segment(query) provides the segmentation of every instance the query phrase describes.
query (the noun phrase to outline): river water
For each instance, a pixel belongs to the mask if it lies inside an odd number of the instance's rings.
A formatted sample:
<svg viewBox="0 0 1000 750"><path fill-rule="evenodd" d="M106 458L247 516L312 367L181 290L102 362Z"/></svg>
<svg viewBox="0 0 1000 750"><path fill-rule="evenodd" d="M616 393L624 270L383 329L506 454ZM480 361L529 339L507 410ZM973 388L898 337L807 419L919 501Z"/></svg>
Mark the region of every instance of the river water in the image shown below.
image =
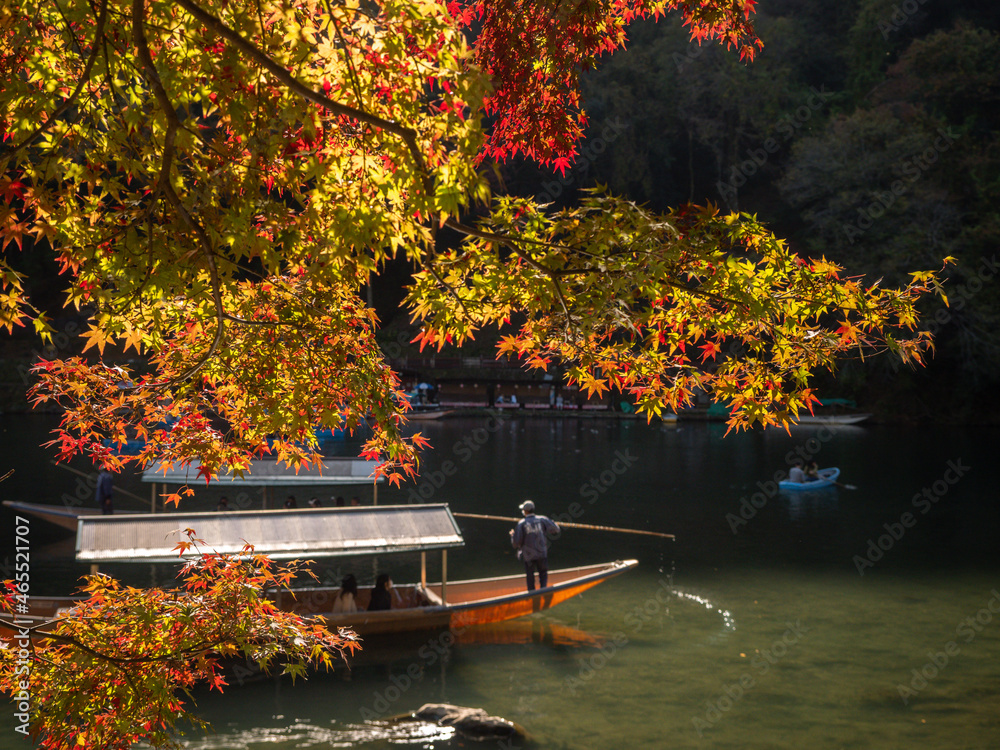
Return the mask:
<svg viewBox="0 0 1000 750"><path fill-rule="evenodd" d="M640 567L537 617L459 635L431 634L403 643L371 645L364 662L293 684L237 667L225 694L198 693L198 711L214 725L214 734L186 738L188 748L459 747L447 734L379 722L433 701L478 707L523 724L538 748L1000 748L1000 517L995 477L998 430L879 427L805 428L725 435L723 425L694 424L669 427L622 420L502 417L449 419L418 425L432 443L419 484L379 491L379 504L417 499L449 503L454 511L513 516L521 499L534 498L540 513L588 523L676 533L677 541L605 532L565 530L549 552L552 567L636 557ZM44 418L4 416L2 439L17 473L0 487L2 498L74 502L79 476L50 465L48 454L35 448L52 424ZM519 572L503 522L460 520L468 546L448 554L449 579ZM73 563L66 542L35 527L34 593L64 593L84 568ZM840 481L858 487L794 494L776 492L771 482L797 453L842 470ZM320 577L333 581L349 568L363 580L388 569L397 581L414 579L416 560L384 558L319 564ZM170 570L120 566L109 571L133 582L163 581ZM10 738L10 718L0 715L0 747L24 747ZM190 507L215 507L215 490L200 490ZM118 489L149 497L137 480L122 478ZM143 506L119 493L121 510ZM13 515L0 515L7 537Z"/></svg>

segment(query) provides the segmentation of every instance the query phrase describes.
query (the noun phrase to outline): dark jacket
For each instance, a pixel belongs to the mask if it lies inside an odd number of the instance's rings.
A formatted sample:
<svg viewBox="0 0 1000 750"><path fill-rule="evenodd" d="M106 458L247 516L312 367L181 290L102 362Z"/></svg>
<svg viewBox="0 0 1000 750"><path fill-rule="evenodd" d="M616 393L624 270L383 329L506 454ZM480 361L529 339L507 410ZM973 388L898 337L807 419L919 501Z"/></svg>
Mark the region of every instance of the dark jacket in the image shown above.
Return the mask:
<svg viewBox="0 0 1000 750"><path fill-rule="evenodd" d="M374 588L372 591L368 608L368 611L387 610L391 608L391 595L390 591L384 588Z"/></svg>
<svg viewBox="0 0 1000 750"><path fill-rule="evenodd" d="M530 514L518 522L511 539L514 548L520 550L524 561L529 562L547 558L548 538L559 533L559 529L556 523L544 516Z"/></svg>
<svg viewBox="0 0 1000 750"><path fill-rule="evenodd" d="M113 481L111 473L107 471L101 471L98 476L95 494L95 498L96 502L99 506L112 497L113 489Z"/></svg>

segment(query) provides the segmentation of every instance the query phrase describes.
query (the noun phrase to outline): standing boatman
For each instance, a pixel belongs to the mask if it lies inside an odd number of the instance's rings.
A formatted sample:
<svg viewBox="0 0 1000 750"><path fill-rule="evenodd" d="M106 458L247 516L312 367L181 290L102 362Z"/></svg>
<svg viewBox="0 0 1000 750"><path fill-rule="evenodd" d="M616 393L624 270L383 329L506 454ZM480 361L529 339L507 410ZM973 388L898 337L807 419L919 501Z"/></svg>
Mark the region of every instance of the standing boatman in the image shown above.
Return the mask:
<svg viewBox="0 0 1000 750"><path fill-rule="evenodd" d="M113 491L113 485L112 474L106 470L101 470L98 475L95 491L95 497L96 503L100 508L103 515L109 515L113 514L113 503L112 499Z"/></svg>
<svg viewBox="0 0 1000 750"><path fill-rule="evenodd" d="M518 551L518 559L522 560L525 566L527 587L528 591L535 591L535 580L534 573L537 569L539 588L545 588L547 584L548 567L547 558L548 540L560 532L558 525L547 517L534 515L535 507L533 501L527 499L519 507L524 516L510 533L512 546Z"/></svg>

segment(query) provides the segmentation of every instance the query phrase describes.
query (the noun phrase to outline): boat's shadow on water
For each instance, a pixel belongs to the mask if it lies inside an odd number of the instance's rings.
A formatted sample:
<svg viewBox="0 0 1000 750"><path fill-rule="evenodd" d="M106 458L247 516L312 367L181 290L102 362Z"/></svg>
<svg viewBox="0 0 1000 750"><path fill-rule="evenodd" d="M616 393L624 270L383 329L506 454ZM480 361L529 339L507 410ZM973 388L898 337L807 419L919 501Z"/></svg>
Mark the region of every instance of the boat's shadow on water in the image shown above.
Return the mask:
<svg viewBox="0 0 1000 750"><path fill-rule="evenodd" d="M599 649L608 641L608 635L588 632L557 621L545 615L535 616L497 623L453 629L447 628L389 634L370 635L360 640L362 648L335 662L333 673L339 679L350 679L354 671L420 673L425 669L449 662L458 651L486 646L538 645L564 651ZM280 669L272 669L266 674L257 665L245 660L228 660L224 666L226 681L232 687L271 679ZM312 675L311 679L330 673L319 672Z"/></svg>

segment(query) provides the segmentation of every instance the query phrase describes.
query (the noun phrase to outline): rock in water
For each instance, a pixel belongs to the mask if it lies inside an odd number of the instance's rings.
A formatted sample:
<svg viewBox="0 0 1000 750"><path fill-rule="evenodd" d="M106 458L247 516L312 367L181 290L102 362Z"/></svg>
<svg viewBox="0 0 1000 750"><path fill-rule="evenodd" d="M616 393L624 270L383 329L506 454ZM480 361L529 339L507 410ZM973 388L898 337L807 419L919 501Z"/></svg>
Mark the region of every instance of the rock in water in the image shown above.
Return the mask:
<svg viewBox="0 0 1000 750"><path fill-rule="evenodd" d="M483 709L457 706L448 704L425 704L412 714L414 718L435 723L442 726L449 726L470 739L487 740L507 738L522 742L527 740L525 729L512 721L487 714Z"/></svg>

